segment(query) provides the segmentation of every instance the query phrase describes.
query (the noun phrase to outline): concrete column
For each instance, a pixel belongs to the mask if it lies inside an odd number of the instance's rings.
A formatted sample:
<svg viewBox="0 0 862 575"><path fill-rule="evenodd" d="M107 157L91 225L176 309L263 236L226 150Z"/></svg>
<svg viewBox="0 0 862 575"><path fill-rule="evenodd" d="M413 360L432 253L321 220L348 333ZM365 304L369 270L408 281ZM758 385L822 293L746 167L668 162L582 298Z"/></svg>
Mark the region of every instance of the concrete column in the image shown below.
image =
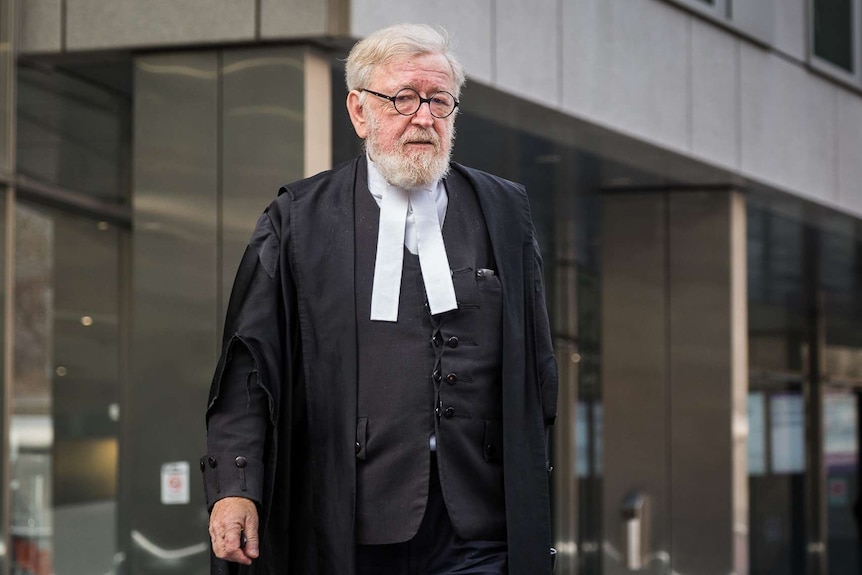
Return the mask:
<svg viewBox="0 0 862 575"><path fill-rule="evenodd" d="M605 418L605 487L604 491L605 573L627 573L627 534L620 507L626 496L637 491L646 497L642 545L643 572L658 573L739 574L747 572L747 471L746 467L747 335L745 202L740 194L730 191L607 194L603 202L602 364Z"/></svg>

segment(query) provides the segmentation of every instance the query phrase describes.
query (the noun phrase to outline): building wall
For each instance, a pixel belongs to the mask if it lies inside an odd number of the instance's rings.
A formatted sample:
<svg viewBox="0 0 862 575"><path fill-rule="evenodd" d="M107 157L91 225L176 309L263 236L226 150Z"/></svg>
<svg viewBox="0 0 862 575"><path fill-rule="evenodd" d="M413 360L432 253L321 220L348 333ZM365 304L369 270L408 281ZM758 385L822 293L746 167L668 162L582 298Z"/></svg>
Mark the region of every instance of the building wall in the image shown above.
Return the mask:
<svg viewBox="0 0 862 575"><path fill-rule="evenodd" d="M807 64L806 0L773 0L763 45L667 0L597 0L526 2L519 0L486 0L469 2L378 0L161 0L157 11L149 3L130 0L29 0L22 4L21 50L26 53L51 53L123 48L140 48L333 36L363 36L384 25L402 21L421 21L448 27L472 79L646 142L724 168L729 179L735 174L856 215L862 215L862 164L854 159L862 140L862 95L811 70Z"/></svg>
<svg viewBox="0 0 862 575"><path fill-rule="evenodd" d="M239 42L247 43L267 40L311 37L342 33L346 24L344 17L346 4L344 0L159 0L157 10L153 3L134 0L28 0L20 3L22 12L20 50L28 54L126 48L141 48Z"/></svg>
<svg viewBox="0 0 862 575"><path fill-rule="evenodd" d="M408 20L444 25L451 31L471 78L565 113L726 169L729 176L738 175L861 216L862 210L862 163L853 160L862 142L862 98L859 93L810 70L806 62L806 0L775 0L769 48L665 0L556 0L537 3L514 0L494 0L455 4L434 0L415 5L391 0L353 0L351 4L351 34L362 37L382 25Z"/></svg>

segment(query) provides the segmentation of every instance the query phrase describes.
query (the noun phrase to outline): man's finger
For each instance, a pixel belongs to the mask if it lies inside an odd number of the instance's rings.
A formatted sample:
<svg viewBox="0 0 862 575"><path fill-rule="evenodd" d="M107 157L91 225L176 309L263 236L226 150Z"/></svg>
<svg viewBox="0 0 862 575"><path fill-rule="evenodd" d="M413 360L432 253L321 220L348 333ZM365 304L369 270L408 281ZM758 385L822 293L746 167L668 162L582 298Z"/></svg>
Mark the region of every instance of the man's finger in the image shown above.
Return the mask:
<svg viewBox="0 0 862 575"><path fill-rule="evenodd" d="M259 519L256 512L254 514L247 517L245 525L244 534L246 539L246 543L244 547L245 554L252 559L259 557L259 542L258 525Z"/></svg>

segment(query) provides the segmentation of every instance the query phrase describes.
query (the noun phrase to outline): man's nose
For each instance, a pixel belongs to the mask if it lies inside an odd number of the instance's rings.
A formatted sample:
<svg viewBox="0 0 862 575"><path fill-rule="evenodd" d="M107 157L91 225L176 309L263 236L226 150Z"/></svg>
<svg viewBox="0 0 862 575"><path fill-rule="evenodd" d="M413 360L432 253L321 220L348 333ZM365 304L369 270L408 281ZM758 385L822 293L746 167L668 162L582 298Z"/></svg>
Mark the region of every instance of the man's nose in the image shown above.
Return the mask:
<svg viewBox="0 0 862 575"><path fill-rule="evenodd" d="M430 103L426 102L420 103L420 105L418 110L413 114L412 123L427 127L433 126L434 118L430 112Z"/></svg>

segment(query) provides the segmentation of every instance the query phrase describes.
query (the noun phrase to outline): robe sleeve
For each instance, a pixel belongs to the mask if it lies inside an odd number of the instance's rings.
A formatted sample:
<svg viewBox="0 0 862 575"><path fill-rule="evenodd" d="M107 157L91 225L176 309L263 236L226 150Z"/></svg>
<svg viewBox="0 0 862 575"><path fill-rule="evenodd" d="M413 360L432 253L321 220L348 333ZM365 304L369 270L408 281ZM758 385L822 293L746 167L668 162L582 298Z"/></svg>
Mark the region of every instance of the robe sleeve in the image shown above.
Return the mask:
<svg viewBox="0 0 862 575"><path fill-rule="evenodd" d="M265 212L259 220L240 264L232 290L225 323L224 347L212 382L206 415L207 427L207 453L200 461L208 510L221 498L233 496L246 497L261 506L264 498L267 452L276 418L275 382L281 381L277 370L281 360L281 329L279 325L281 294L277 270L279 263L280 241L269 215Z"/></svg>
<svg viewBox="0 0 862 575"><path fill-rule="evenodd" d="M534 292L532 300L534 305L533 315L535 323L535 344L537 372L540 390L543 415L546 426L554 425L557 415L558 373L546 303L543 265L542 258L534 230L533 233L534 273Z"/></svg>
<svg viewBox="0 0 862 575"><path fill-rule="evenodd" d="M263 443L267 430L268 406L267 397L257 380L259 374L249 349L243 346L235 346L230 352L222 377L220 395L209 411L205 470L209 465L209 458L217 462L217 467L207 475L207 503L209 510L221 498L236 496L245 497L260 505L262 497L264 447ZM226 468L220 471L219 466Z"/></svg>

